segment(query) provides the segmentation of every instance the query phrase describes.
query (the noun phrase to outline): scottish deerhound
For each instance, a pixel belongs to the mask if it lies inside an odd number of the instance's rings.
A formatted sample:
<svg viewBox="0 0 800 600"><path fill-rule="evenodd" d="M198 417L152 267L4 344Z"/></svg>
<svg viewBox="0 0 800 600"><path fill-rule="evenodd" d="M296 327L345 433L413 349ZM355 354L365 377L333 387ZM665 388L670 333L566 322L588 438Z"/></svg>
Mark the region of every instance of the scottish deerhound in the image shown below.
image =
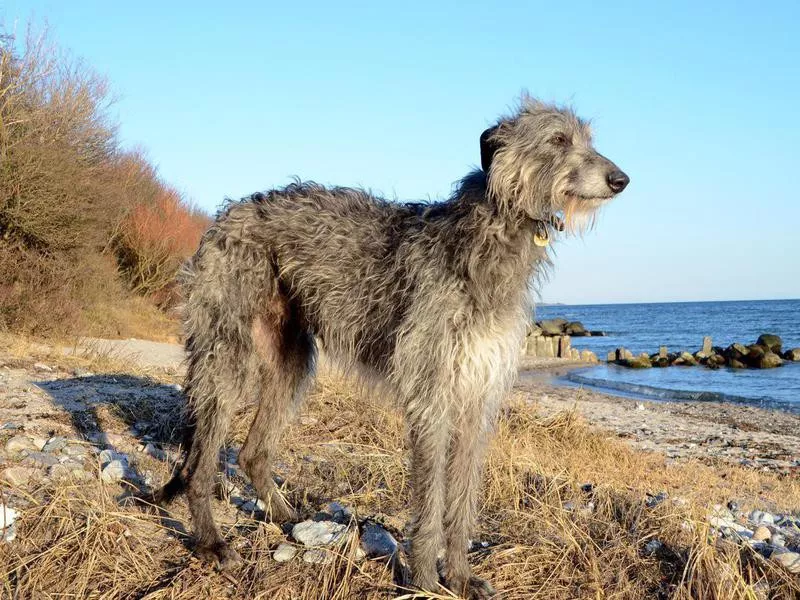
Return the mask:
<svg viewBox="0 0 800 600"><path fill-rule="evenodd" d="M279 437L305 393L314 372L317 340L331 357L372 379L378 378L406 412L412 458L413 515L410 560L413 586L430 592L438 587L437 555L444 549L443 580L450 589L471 598L486 598L495 593L489 584L471 575L467 557L468 539L476 523L476 507L486 441L500 402L513 381L525 328L531 313L530 284L548 263L547 243L561 223L578 228L602 204L625 188L629 179L618 167L593 149L589 126L571 112L525 97L517 110L481 135L481 168L465 176L447 201L429 204L388 202L359 189L297 183L228 204L205 235L198 250L183 271L188 362L185 390L193 414L186 461L153 500L164 503L186 486L199 554L226 568L240 559L224 542L212 518L210 498L219 452L237 403L258 398L257 412L238 459L274 519L291 519L293 513L276 488L270 472Z"/></svg>

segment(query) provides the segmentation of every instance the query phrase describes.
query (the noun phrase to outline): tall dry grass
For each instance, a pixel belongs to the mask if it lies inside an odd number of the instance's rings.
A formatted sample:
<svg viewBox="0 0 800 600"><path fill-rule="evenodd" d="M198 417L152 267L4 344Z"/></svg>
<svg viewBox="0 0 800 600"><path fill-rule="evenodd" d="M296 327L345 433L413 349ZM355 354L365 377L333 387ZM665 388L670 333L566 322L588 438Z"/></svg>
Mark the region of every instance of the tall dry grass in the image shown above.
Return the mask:
<svg viewBox="0 0 800 600"><path fill-rule="evenodd" d="M164 305L174 298L170 283L179 263L192 252L209 220L204 214L190 207L183 197L161 180L142 153L122 150L110 109L114 102L107 80L84 63L59 49L44 32L38 33L31 29L21 38L0 27L0 327L33 334L80 333L116 335L141 326L141 321L161 323L154 308L143 312L135 297L149 297ZM94 318L106 306L118 306L129 303L131 309L101 321Z"/></svg>
<svg viewBox="0 0 800 600"><path fill-rule="evenodd" d="M712 537L705 519L708 505L734 497L743 503L776 503L799 497L799 482L734 467L712 468L692 461L666 469L663 455L638 452L592 428L571 411L543 420L523 398L516 398L504 411L490 452L477 538L491 545L470 555L476 573L493 581L505 599L707 599L718 600L791 599L800 594L800 581L752 552ZM286 481L284 491L306 518L334 499L354 509L353 528L347 542L328 565L309 565L298 559L281 565L271 559L272 550L287 537L277 525L261 523L218 499L213 505L226 537L243 556L245 565L232 573L220 574L193 558L184 531L191 527L184 501L177 501L168 520L116 503L117 488L99 483L18 490L32 500L21 518L18 542L0 547L0 589L13 598L63 597L165 599L225 598L282 599L383 599L412 596L394 588L391 571L383 561L358 562L354 555L359 521L378 520L402 540L409 518L408 469L401 416L390 407L365 397L337 378L323 377L312 393L300 420L288 431L277 468ZM667 489L670 498L652 509L646 505L647 494ZM242 438L248 421L245 409L231 437L235 446ZM168 466L154 461L141 465L167 478ZM653 539L662 545L648 551Z"/></svg>

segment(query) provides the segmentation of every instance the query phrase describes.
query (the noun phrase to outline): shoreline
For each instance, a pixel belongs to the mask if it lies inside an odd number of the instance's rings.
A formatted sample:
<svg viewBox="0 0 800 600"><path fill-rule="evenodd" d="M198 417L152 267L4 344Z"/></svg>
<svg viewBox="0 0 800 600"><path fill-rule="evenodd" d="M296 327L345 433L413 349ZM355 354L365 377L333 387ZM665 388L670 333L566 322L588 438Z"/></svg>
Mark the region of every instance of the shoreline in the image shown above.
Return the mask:
<svg viewBox="0 0 800 600"><path fill-rule="evenodd" d="M558 359L539 359L522 363L514 392L524 394L532 405L545 416L572 409L581 414L590 424L626 441L639 450L664 452L668 462L695 459L708 463L720 462L771 471L790 476L800 476L800 414L778 409L732 402L630 398L592 387L557 381L561 375L591 365Z"/></svg>

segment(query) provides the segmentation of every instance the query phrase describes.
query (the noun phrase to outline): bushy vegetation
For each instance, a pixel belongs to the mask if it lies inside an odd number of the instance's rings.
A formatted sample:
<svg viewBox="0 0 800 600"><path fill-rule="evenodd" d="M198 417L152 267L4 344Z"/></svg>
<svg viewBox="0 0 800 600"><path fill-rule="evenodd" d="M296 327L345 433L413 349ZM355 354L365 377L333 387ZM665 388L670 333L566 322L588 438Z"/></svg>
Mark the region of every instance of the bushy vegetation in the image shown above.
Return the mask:
<svg viewBox="0 0 800 600"><path fill-rule="evenodd" d="M164 182L142 153L123 150L110 111L112 99L107 81L78 59L74 59L51 44L46 35L29 32L23 41L0 28L0 328L37 334L91 333L101 335L147 334L147 330L166 326L154 303L165 309L175 298L172 281L179 264L192 252L208 222L208 216L190 206L179 192Z"/></svg>

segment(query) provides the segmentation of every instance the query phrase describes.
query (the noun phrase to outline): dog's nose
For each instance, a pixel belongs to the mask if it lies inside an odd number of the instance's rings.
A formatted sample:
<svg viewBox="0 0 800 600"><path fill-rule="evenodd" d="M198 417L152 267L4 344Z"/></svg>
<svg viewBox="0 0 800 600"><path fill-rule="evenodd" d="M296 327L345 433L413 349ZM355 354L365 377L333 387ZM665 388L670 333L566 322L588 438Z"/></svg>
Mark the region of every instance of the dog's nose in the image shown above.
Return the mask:
<svg viewBox="0 0 800 600"><path fill-rule="evenodd" d="M629 177L625 173L618 169L616 169L607 174L607 184L614 193L620 193L629 184Z"/></svg>

